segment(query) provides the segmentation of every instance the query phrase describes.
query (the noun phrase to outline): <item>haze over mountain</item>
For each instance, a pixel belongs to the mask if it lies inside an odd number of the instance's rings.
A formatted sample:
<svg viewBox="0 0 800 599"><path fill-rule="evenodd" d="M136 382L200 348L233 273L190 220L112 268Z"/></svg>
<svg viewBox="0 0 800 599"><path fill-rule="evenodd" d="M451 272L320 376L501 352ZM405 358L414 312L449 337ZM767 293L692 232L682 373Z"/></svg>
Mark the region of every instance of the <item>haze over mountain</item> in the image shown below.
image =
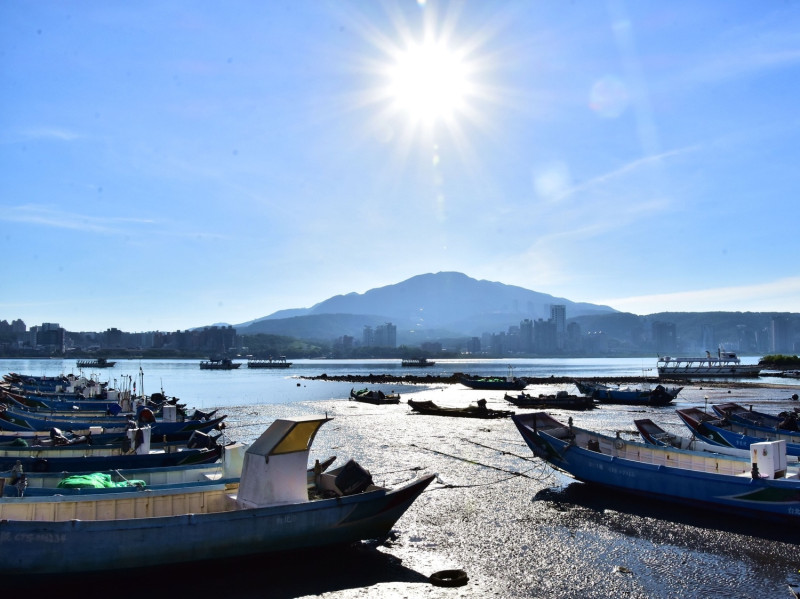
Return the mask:
<svg viewBox="0 0 800 599"><path fill-rule="evenodd" d="M440 272L419 275L396 284L370 290L362 294L354 293L334 296L311 307L281 310L262 318L234 326L239 334L269 333L309 339L330 339L345 335L360 337L364 326L374 326L390 322L397 326L397 344L416 342L444 336L478 336L483 333L503 330L525 319L549 318L551 304L564 304L568 317L617 313L613 308L587 303L580 303L511 285L483 280L477 280L459 272Z"/></svg>

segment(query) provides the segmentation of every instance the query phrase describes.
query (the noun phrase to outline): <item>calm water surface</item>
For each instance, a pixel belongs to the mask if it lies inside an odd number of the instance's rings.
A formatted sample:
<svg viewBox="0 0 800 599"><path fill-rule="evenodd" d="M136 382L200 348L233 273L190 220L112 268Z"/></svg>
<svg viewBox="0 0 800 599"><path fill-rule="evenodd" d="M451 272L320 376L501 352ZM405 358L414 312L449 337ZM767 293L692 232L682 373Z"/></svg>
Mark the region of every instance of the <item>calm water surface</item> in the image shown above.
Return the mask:
<svg viewBox="0 0 800 599"><path fill-rule="evenodd" d="M82 373L119 387L128 376L137 382L137 390L141 392L142 381L145 394L161 391L170 396L178 397L192 407L203 408L245 405L281 404L302 401L315 401L347 397L353 383L304 380L300 377L313 377L321 374L342 375L394 374L399 375L448 375L458 372L479 375L507 375L509 365L513 367L513 375L531 377L652 376L656 375L656 360L644 358L583 358L577 359L439 360L434 366L425 368L402 367L400 360L296 360L290 369L248 369L245 360L238 369L229 371L200 370L198 359L156 360L119 360L112 369L84 369ZM19 359L0 361L0 373L15 372L26 374L55 376L59 374L79 372L74 359ZM420 386L380 385L382 389L408 393L420 390ZM761 382L792 383L784 379L765 379ZM758 358L743 358L744 363L757 363Z"/></svg>

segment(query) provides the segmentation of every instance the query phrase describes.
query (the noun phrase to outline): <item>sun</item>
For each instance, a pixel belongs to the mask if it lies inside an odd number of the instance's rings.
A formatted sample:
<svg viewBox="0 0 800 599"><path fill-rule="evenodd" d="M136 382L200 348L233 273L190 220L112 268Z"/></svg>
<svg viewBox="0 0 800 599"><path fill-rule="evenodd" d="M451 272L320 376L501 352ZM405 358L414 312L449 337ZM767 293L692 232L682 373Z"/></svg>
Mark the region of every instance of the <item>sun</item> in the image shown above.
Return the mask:
<svg viewBox="0 0 800 599"><path fill-rule="evenodd" d="M449 49L443 42L428 41L420 44L409 44L404 50L396 52L393 63L387 66L388 85L385 93L395 110L406 113L412 120L431 125L439 120L450 121L466 109L468 100L474 92L469 65L458 51Z"/></svg>

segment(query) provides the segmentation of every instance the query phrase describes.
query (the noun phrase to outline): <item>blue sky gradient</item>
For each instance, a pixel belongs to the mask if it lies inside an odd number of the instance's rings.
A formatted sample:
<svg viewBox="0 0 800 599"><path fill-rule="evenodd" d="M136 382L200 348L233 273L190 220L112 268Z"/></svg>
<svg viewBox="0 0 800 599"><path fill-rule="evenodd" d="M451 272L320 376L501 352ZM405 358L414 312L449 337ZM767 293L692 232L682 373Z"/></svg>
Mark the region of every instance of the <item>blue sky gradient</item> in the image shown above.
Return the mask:
<svg viewBox="0 0 800 599"><path fill-rule="evenodd" d="M800 4L795 2L413 2L286 1L282 2L11 2L0 4L0 263L3 273L0 319L58 323L70 330L175 330L219 322L240 323L286 308L307 307L338 293L362 292L427 272L452 271L643 315L663 311L800 311L798 168L800 161ZM444 47L463 74L464 89L449 109L434 115L415 113L398 98L397 68L410 47Z"/></svg>

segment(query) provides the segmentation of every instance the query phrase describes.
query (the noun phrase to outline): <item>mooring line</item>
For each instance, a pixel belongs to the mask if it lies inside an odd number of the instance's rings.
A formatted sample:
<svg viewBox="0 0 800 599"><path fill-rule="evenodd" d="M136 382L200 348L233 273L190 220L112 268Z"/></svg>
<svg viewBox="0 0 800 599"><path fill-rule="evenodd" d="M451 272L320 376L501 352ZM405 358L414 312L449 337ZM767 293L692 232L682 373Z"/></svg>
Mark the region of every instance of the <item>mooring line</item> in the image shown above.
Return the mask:
<svg viewBox="0 0 800 599"><path fill-rule="evenodd" d="M493 447L479 443L470 439L465 438L461 438L461 440L477 445L481 447L493 450L499 452L504 455L508 455L527 461L533 462L537 460L537 458L528 456L522 456L509 451Z"/></svg>
<svg viewBox="0 0 800 599"><path fill-rule="evenodd" d="M524 473L512 471L488 464L481 463L474 460L457 456L436 450L420 446L411 443L410 446L427 451L468 463L496 470L515 476L522 476L534 480L536 480Z"/></svg>

